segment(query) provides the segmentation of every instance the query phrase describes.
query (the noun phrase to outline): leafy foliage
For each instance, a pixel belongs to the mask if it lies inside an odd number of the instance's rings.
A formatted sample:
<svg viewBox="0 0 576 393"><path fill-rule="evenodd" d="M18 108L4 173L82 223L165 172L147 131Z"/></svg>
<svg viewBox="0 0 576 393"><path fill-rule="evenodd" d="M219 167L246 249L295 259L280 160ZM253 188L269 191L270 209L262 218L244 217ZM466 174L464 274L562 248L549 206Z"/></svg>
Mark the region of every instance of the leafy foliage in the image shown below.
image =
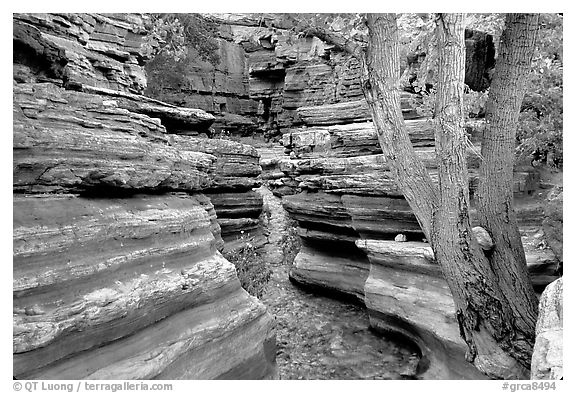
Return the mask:
<svg viewBox="0 0 576 393"><path fill-rule="evenodd" d="M255 249L250 238L242 235L240 239L242 244L239 248L222 253L226 259L235 265L237 273L241 286L250 294L259 298L265 293L267 284L270 279L272 272L264 260L260 250Z"/></svg>
<svg viewBox="0 0 576 393"><path fill-rule="evenodd" d="M218 32L216 23L198 14L165 14L151 14L151 21L150 34L152 41L159 42L154 59L145 65L148 76L148 86L145 94L158 99L163 99L163 89L186 85L186 71L189 67L202 61L215 66L220 62L218 43L216 39Z"/></svg>
<svg viewBox="0 0 576 393"><path fill-rule="evenodd" d="M530 160L541 161L553 167L561 167L563 160L562 136L563 130L563 53L562 48L563 38L562 33L563 17L558 14L541 14L542 25L540 29L526 95L522 106L519 120L517 157L519 161ZM432 116L435 99L435 67L437 67L437 52L432 17L425 14L403 14L398 20L400 34L401 50L406 55L410 53L423 53L422 60L418 66L417 73L408 66L402 77L411 83L415 91L423 97L421 101L414 100L413 104L422 116ZM504 26L504 16L500 14L467 14L467 27L493 35L496 46ZM485 106L489 91L477 92L466 89L464 99L465 110L471 118L482 118L485 114Z"/></svg>
<svg viewBox="0 0 576 393"><path fill-rule="evenodd" d="M299 252L301 248L301 239L297 232L297 225L294 220L290 219L287 225L287 229L282 238L281 243L282 250L283 254L283 264L290 266L293 264L295 258Z"/></svg>
<svg viewBox="0 0 576 393"><path fill-rule="evenodd" d="M528 90L523 103L520 115L520 122L517 137L519 144L517 151L517 159L522 160L529 159L545 163L553 167L561 167L563 162L563 65L563 37L562 33L563 17L558 14L541 14L541 23L542 23L536 45L536 49L528 84Z"/></svg>

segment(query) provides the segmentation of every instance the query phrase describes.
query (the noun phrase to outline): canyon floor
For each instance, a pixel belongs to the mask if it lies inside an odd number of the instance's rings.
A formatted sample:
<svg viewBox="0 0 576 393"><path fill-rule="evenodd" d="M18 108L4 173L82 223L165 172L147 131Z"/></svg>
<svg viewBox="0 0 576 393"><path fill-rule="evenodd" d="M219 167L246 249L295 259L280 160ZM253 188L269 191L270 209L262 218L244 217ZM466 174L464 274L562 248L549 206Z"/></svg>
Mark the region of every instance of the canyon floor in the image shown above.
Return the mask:
<svg viewBox="0 0 576 393"><path fill-rule="evenodd" d="M273 274L267 291L261 300L268 306L270 313L274 315L277 323L276 329L278 350L277 359L280 379L323 379L413 379L418 358L417 353L410 346L395 342L370 330L368 318L365 309L358 305L347 303L327 297L309 293L291 283L288 278L288 267L284 265L272 266Z"/></svg>

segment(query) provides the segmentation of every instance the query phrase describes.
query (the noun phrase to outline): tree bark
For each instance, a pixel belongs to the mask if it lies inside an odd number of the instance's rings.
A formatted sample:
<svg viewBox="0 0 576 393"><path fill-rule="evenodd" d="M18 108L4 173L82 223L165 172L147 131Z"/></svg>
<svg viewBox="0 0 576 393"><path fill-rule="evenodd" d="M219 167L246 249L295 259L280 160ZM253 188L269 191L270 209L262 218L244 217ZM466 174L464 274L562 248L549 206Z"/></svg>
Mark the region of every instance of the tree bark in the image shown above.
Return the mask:
<svg viewBox="0 0 576 393"><path fill-rule="evenodd" d="M538 28L538 16L534 14L507 14L493 80L490 89L487 105L486 125L483 136L479 186L477 192L477 207L480 224L489 232L496 246L489 259L497 280L497 284L507 299L515 299L510 303L514 317L514 329L506 334L505 340L511 344L510 352L525 366L529 368L535 335L534 329L537 317L537 300L528 276L525 256L517 223L512 206L513 192L512 186L515 143L515 136L521 104L526 92L526 83L529 74Z"/></svg>
<svg viewBox="0 0 576 393"><path fill-rule="evenodd" d="M398 30L395 14L367 14L367 20L369 31L369 44L366 50L366 55L359 58L362 69L361 78L361 83L364 94L371 111L380 146L396 182L415 214L426 237L430 239L432 224L432 214L438 204L438 193L425 167L417 157L408 135L407 129L404 123L400 103L400 94L401 90L398 42Z"/></svg>

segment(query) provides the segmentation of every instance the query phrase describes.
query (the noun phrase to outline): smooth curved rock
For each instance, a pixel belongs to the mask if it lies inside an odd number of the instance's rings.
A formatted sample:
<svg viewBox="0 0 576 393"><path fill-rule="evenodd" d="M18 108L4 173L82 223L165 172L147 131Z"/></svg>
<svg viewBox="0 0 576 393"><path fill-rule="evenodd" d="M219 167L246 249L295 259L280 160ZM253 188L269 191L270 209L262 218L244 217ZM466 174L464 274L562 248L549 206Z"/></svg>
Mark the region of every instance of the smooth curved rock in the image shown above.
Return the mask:
<svg viewBox="0 0 576 393"><path fill-rule="evenodd" d="M84 198L65 196L23 196L15 198L14 219L14 376L25 379L53 379L212 378L221 377L258 378L274 376L272 321L261 304L241 290L234 267L216 251L216 241L205 199L184 195L135 196L121 199ZM244 362L256 362L262 366L256 373L244 366ZM234 353L233 357L209 357L223 351Z"/></svg>
<svg viewBox="0 0 576 393"><path fill-rule="evenodd" d="M364 289L364 298L372 326L384 332L400 334L410 339L418 345L422 353L419 370L423 378L432 379L486 379L472 364L465 362L466 343L460 338L455 313L455 308L451 294L439 267L434 260L432 250L425 243L364 240L357 240L356 245L365 252L370 260L370 274L366 281Z"/></svg>
<svg viewBox="0 0 576 393"><path fill-rule="evenodd" d="M494 245L493 241L489 233L483 227L477 226L472 228L472 231L477 241L481 248L485 251L489 251L493 249Z"/></svg>
<svg viewBox="0 0 576 393"><path fill-rule="evenodd" d="M331 250L321 250L312 243L305 242L294 260L293 265L289 272L290 278L298 283L315 289L352 296L359 301L364 302L364 286L369 273L370 265L366 257L354 249L354 245L349 245L345 251L346 246L337 247L333 245Z"/></svg>
<svg viewBox="0 0 576 393"><path fill-rule="evenodd" d="M536 337L531 365L531 379L546 380L562 379L564 375L563 370L563 281L562 277L547 286L540 299L539 308L539 314L536 329Z"/></svg>
<svg viewBox="0 0 576 393"><path fill-rule="evenodd" d="M166 126L170 132L206 129L214 117L200 110L179 108L137 95L147 84L141 66L147 55L141 44L147 32L138 30L143 22L143 15L53 14L17 14L14 19L14 154L13 366L15 379L250 379L277 378L274 322L261 303L242 289L234 267L218 251L225 247L215 208L208 197L197 192L208 190L217 194L226 185L246 196L260 172L257 153L251 148L229 142L227 151L214 150L217 156L198 151L221 143L166 134ZM256 198L251 209L237 209L232 220L257 220L258 202Z"/></svg>

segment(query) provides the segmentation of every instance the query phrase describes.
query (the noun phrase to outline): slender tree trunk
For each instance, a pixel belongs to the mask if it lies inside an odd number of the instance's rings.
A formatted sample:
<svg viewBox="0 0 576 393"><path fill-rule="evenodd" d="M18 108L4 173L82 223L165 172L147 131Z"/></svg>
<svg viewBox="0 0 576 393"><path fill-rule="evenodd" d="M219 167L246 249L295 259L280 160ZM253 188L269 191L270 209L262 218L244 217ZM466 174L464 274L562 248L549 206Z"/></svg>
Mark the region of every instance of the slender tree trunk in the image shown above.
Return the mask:
<svg viewBox="0 0 576 393"><path fill-rule="evenodd" d="M497 283L506 298L515 299L511 304L516 329L506 333L511 346L510 350L517 354L518 361L529 368L534 340L534 330L537 317L537 300L528 276L525 256L514 212L512 208L513 190L513 169L516 132L520 107L526 91L526 84L530 69L538 27L538 16L534 14L507 14L493 80L490 89L487 107L487 122L484 132L482 146L483 160L480 167L480 180L477 195L477 207L480 224L490 233L495 245L494 251L489 258L497 279Z"/></svg>
<svg viewBox="0 0 576 393"><path fill-rule="evenodd" d="M425 167L417 157L411 144L401 111L400 96L401 91L398 43L398 30L395 14L368 14L367 19L369 30L369 42L366 55L358 57L362 68L361 83L364 94L371 111L380 144L395 180L414 212L427 238L431 236L432 214L438 204L438 197L437 188L433 183Z"/></svg>

